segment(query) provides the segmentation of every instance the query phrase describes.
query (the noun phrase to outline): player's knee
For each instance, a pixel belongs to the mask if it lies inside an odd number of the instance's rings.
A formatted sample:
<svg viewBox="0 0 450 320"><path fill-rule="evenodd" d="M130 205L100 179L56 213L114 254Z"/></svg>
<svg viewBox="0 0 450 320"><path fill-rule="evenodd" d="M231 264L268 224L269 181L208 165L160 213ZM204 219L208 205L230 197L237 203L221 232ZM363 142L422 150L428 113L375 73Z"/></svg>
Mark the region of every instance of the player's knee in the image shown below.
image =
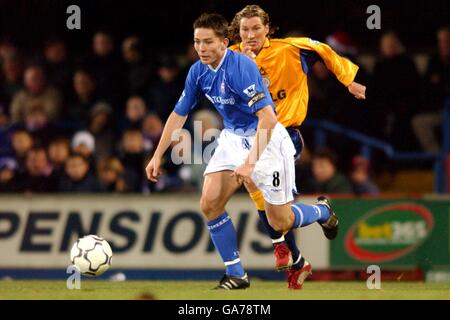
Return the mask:
<svg viewBox="0 0 450 320"><path fill-rule="evenodd" d="M288 222L282 219L269 219L269 223L270 225L275 231L280 232L284 232L290 229L289 228Z"/></svg>
<svg viewBox="0 0 450 320"><path fill-rule="evenodd" d="M204 215L208 218L213 217L224 212L223 204L221 204L221 202L219 198L214 198L207 196L202 196L200 200L200 207Z"/></svg>

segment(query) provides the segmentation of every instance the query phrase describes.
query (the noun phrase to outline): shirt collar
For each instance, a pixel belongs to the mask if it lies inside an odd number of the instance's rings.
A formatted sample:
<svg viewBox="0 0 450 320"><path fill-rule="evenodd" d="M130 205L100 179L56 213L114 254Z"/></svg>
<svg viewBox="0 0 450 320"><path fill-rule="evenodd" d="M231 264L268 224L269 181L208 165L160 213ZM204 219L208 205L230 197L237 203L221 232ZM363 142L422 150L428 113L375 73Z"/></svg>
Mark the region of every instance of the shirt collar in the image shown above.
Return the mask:
<svg viewBox="0 0 450 320"><path fill-rule="evenodd" d="M218 65L215 69L213 68L209 65L207 65L210 70L214 72L217 72L219 70L223 63L227 54L228 50L229 49L226 49L224 54L219 64Z"/></svg>

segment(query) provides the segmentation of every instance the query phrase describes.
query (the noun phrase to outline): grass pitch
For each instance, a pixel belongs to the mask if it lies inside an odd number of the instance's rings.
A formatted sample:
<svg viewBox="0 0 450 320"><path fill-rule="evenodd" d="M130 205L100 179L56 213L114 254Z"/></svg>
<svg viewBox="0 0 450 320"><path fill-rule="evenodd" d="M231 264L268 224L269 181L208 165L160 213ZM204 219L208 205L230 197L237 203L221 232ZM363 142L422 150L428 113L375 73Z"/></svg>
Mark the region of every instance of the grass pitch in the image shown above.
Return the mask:
<svg viewBox="0 0 450 320"><path fill-rule="evenodd" d="M252 281L250 290L222 291L211 290L217 282L205 281L133 281L115 282L96 280L82 280L80 290L68 290L65 281L48 281L30 280L28 281L0 281L0 299L123 299L198 300L300 300L315 299L319 300L330 299L355 299L359 300L378 299L450 299L450 283L396 282L383 282L381 290L368 290L365 282L306 282L302 290L291 291L286 288L286 283L273 281Z"/></svg>

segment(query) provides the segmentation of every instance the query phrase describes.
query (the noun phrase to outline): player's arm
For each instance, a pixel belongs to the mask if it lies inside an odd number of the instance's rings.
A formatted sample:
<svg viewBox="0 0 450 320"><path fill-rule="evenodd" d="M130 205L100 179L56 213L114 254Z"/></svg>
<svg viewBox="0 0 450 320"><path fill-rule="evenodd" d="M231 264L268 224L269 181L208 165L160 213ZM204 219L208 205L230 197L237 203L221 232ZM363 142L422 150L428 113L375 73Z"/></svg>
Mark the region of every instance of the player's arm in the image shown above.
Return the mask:
<svg viewBox="0 0 450 320"><path fill-rule="evenodd" d="M158 177L162 174L160 169L162 157L172 143L172 136L175 131L181 129L184 125L188 116L182 116L173 111L170 115L164 127L162 135L158 144L157 148L154 153L152 158L148 164L146 170L147 177L151 182L156 182Z"/></svg>
<svg viewBox="0 0 450 320"><path fill-rule="evenodd" d="M270 140L273 129L277 123L277 118L274 110L273 103L260 75L258 68L254 62L247 58L241 60L239 78L235 84L238 93L244 101L247 101L247 105L258 118L258 123L254 142L248 156L243 164L234 171L233 175L239 180L244 180L246 183L251 181L250 177L256 163L259 159L265 148Z"/></svg>
<svg viewBox="0 0 450 320"><path fill-rule="evenodd" d="M234 176L238 179L238 181L242 180L247 183L251 183L251 174L253 171L256 163L259 159L271 138L273 129L277 123L277 118L273 109L271 105L266 106L256 112L256 116L258 117L258 124L254 142L248 156L245 161L244 164L237 168L231 175Z"/></svg>
<svg viewBox="0 0 450 320"><path fill-rule="evenodd" d="M353 81L348 87L347 87L350 93L354 95L355 98L360 99L364 99L366 98L365 94L366 90L366 86L363 85Z"/></svg>
<svg viewBox="0 0 450 320"><path fill-rule="evenodd" d="M200 93L199 88L197 84L195 67L193 66L190 70L185 83L185 87L183 92L173 111L170 115L164 127L162 135L152 158L146 168L146 174L148 179L153 182L156 182L158 177L162 174L160 169L162 157L172 143L172 136L175 131L181 129L185 124L188 114L197 103Z"/></svg>
<svg viewBox="0 0 450 320"><path fill-rule="evenodd" d="M365 99L365 94L366 88L365 86L354 81L354 80L359 69L359 67L347 59L339 55L328 45L308 38L289 38L292 44L307 52L309 51L317 54L327 67L337 78L341 83L347 87L350 93L358 99ZM302 64L305 63L306 59L302 59Z"/></svg>
<svg viewBox="0 0 450 320"><path fill-rule="evenodd" d="M259 159L264 150L271 138L273 129L277 123L277 118L271 106L269 105L256 112L256 116L258 117L258 124L254 143L245 162L247 164L254 165Z"/></svg>

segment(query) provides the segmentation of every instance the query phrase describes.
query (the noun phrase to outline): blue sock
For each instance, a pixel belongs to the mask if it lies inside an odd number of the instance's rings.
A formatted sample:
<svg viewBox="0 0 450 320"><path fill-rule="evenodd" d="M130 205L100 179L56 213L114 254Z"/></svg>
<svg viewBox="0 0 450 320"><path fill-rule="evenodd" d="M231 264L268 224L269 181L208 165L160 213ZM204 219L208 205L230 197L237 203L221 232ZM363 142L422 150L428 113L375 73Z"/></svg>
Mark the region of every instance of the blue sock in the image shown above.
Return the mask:
<svg viewBox="0 0 450 320"><path fill-rule="evenodd" d="M292 205L291 208L294 214L295 218L293 228L297 228L309 225L315 222L323 223L327 221L330 215L329 210L325 205L307 205L299 202Z"/></svg>
<svg viewBox="0 0 450 320"><path fill-rule="evenodd" d="M268 221L265 211L258 210L258 213L263 224L265 228L265 229L272 240L275 240L279 239L283 237L283 233L275 230L271 227ZM289 231L288 233L284 235L284 240L286 243L291 252L294 263L299 258L300 252L297 246L295 241L295 237L292 231Z"/></svg>
<svg viewBox="0 0 450 320"><path fill-rule="evenodd" d="M237 236L232 221L226 211L221 216L207 223L211 238L214 244L226 266L226 274L235 277L244 277L245 272L240 262L239 254L237 246Z"/></svg>

